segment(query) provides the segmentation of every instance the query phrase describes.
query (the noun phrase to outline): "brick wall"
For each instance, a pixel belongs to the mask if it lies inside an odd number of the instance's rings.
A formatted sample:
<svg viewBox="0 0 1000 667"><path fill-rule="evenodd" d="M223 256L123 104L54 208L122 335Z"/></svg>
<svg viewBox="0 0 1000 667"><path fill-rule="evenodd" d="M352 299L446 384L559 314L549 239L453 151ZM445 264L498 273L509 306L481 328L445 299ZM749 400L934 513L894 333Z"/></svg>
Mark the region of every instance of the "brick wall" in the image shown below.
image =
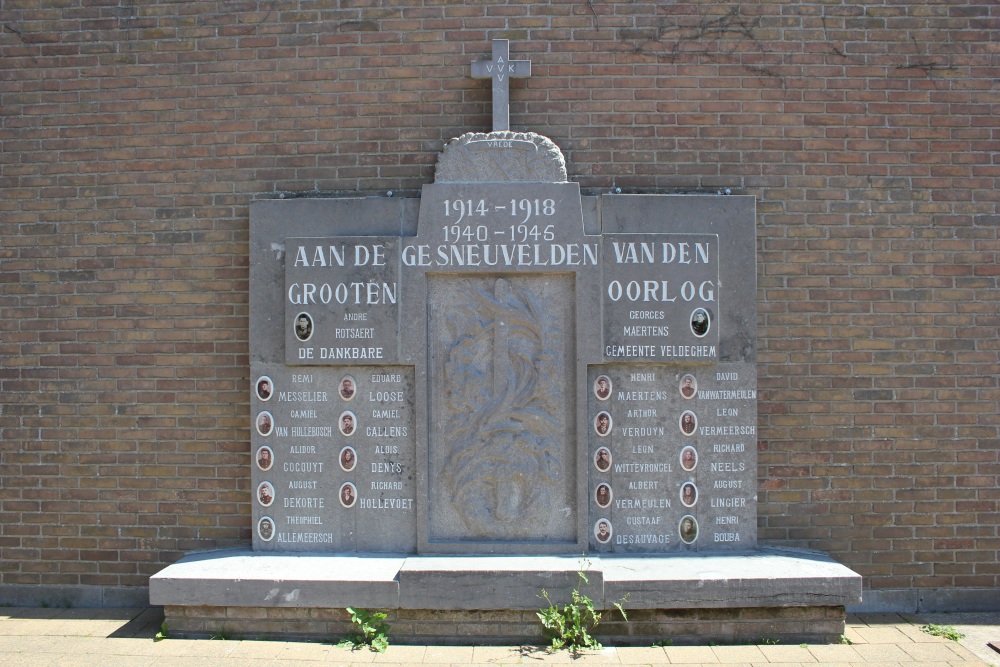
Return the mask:
<svg viewBox="0 0 1000 667"><path fill-rule="evenodd" d="M836 643L845 631L844 607L815 607L629 610L627 623L615 611L605 612L595 635L599 641L618 646L647 646L666 637L675 645L717 643L763 643L763 637L772 643ZM164 607L171 637L202 638L224 635L230 638L252 638L276 636L322 641L354 634L357 629L346 610L324 608L173 606ZM388 611L389 638L394 643L465 645L512 645L548 643L535 611L501 610L428 610L398 609Z"/></svg>
<svg viewBox="0 0 1000 667"><path fill-rule="evenodd" d="M905 606L947 606L951 589L970 607L984 589L1000 585L1000 497L997 274L1000 129L1000 6L991 2L604 2L487 3L272 0L155 2L6 0L0 9L0 220L0 591L140 590L147 578L186 551L248 542L250 529L247 324L248 202L280 193L415 193L431 179L436 153L449 138L490 125L489 88L468 76L470 61L488 56L490 38L510 38L513 57L532 59L533 77L512 82L511 126L549 135L566 153L570 175L588 191L731 191L758 196L761 542L823 549L864 575L869 598Z"/></svg>

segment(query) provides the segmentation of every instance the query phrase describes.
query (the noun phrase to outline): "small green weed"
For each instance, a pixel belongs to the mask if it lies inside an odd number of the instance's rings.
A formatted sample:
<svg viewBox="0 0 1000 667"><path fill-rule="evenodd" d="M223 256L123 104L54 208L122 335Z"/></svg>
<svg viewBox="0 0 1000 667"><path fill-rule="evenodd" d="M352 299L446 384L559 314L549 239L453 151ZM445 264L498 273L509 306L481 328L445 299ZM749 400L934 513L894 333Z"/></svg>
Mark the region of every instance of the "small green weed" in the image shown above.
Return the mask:
<svg viewBox="0 0 1000 667"><path fill-rule="evenodd" d="M222 628L215 632L210 638L212 640L218 640L225 641L230 638L229 632L226 627L222 627Z"/></svg>
<svg viewBox="0 0 1000 667"><path fill-rule="evenodd" d="M782 641L778 638L771 638L761 637L759 644L764 645L777 645Z"/></svg>
<svg viewBox="0 0 1000 667"><path fill-rule="evenodd" d="M664 640L660 640L652 644L652 647L656 648L673 646L673 639L666 639Z"/></svg>
<svg viewBox="0 0 1000 667"><path fill-rule="evenodd" d="M919 627L922 631L933 636L943 637L952 641L958 641L964 638L966 636L949 625L944 625L929 624Z"/></svg>
<svg viewBox="0 0 1000 667"><path fill-rule="evenodd" d="M168 638L168 625L165 619L161 624L159 633L158 631L154 638L154 641L160 641Z"/></svg>
<svg viewBox="0 0 1000 667"><path fill-rule="evenodd" d="M850 645L854 643L845 635L843 634L839 636L839 643L843 645Z"/></svg>
<svg viewBox="0 0 1000 667"><path fill-rule="evenodd" d="M360 629L359 633L338 642L338 646L357 649L366 646L377 652L385 652L389 645L388 633L391 627L383 621L388 617L386 612L375 612L347 607L346 611L351 615L351 621Z"/></svg>
<svg viewBox="0 0 1000 667"><path fill-rule="evenodd" d="M578 583L571 593L571 601L561 608L550 600L546 590L542 590L540 597L545 599L549 606L535 613L544 627L546 636L551 640L551 649L556 650L565 648L573 650L602 649L600 642L590 634L601 622L601 615L595 608L592 600L587 595L580 592L580 588L589 581L584 570L578 572ZM628 595L613 605L626 621L628 616L622 606Z"/></svg>

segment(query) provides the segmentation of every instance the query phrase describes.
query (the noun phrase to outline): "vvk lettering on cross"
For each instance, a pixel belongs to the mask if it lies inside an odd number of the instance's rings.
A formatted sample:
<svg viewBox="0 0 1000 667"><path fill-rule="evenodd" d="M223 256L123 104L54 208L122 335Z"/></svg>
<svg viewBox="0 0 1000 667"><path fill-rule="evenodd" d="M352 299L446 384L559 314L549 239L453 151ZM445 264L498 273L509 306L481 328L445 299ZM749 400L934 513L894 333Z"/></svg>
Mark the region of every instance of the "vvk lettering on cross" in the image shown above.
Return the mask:
<svg viewBox="0 0 1000 667"><path fill-rule="evenodd" d="M509 40L503 39L493 39L492 44L492 59L472 62L472 78L490 78L493 82L493 131L509 131L509 79L529 77L531 73L531 63L527 60L510 60L509 53Z"/></svg>

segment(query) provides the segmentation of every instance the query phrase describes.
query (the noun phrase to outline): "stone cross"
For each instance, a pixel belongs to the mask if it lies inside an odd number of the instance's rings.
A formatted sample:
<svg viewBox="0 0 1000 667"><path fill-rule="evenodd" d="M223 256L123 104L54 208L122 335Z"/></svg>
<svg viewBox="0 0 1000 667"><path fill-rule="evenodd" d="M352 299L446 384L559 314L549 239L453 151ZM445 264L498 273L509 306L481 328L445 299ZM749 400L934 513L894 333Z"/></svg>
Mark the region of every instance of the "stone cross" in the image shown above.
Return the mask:
<svg viewBox="0 0 1000 667"><path fill-rule="evenodd" d="M492 44L492 60L472 61L472 77L477 78L490 78L493 82L493 131L509 131L509 78L521 78L530 76L530 61L526 60L511 61L509 57L509 40L503 39L493 39Z"/></svg>

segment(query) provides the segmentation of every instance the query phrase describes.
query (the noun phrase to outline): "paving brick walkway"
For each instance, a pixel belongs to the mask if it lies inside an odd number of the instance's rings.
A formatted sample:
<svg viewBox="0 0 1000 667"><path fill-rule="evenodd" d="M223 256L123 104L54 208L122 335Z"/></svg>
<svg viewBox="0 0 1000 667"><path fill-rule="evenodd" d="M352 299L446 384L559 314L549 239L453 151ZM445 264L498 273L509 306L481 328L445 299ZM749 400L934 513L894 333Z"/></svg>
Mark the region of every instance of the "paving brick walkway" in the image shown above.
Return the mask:
<svg viewBox="0 0 1000 667"><path fill-rule="evenodd" d="M344 649L329 645L275 641L154 639L163 615L157 609L46 609L0 608L0 665L7 667L89 666L130 667L221 667L281 665L446 665L451 666L517 664L641 665L792 666L801 665L907 667L924 667L1000 665L1000 654L985 646L987 641L1000 639L1000 613L940 615L917 617L893 614L851 615L846 634L849 645L800 645L685 646L658 648L609 648L576 656L563 652L551 654L538 647L391 646L385 654ZM925 622L952 625L969 636L960 643L925 634L918 627Z"/></svg>

